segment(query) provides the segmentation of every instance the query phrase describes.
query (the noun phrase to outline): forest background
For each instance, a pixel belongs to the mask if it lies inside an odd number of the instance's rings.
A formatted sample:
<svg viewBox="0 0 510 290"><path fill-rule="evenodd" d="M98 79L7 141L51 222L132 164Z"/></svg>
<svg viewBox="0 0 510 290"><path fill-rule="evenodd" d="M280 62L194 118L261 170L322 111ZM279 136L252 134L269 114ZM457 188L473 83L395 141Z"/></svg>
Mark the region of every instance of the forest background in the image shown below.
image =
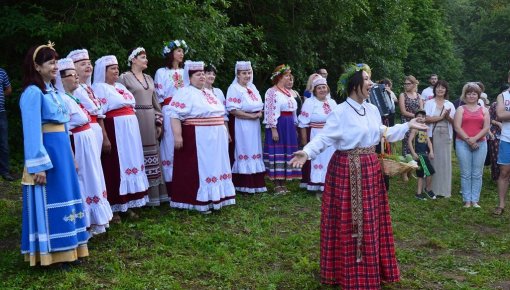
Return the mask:
<svg viewBox="0 0 510 290"><path fill-rule="evenodd" d="M482 81L490 98L496 96L501 85L505 83L510 65L510 0L324 0L281 0L234 1L216 0L195 1L169 0L139 0L135 1L113 0L49 0L45 1L4 1L0 9L0 67L5 68L10 76L14 91L13 97L7 97L10 131L10 141L13 158L21 160L23 147L18 103L21 92L21 67L24 55L29 47L53 41L62 58L72 49L87 48L93 60L108 54L116 54L123 72L128 69L126 61L130 48L142 46L148 51L149 69L145 72L151 75L164 64L161 55L163 42L175 39L185 39L192 49L186 58L215 64L218 69L217 86L225 91L234 77L234 65L236 60L250 60L254 66L255 83L262 93L270 86L269 77L274 67L282 63L289 63L296 78L295 89L302 91L310 74L322 66L329 71L328 81L333 90L345 63L366 62L373 68L373 81L387 77L393 80L395 93L401 92L403 76L413 74L420 82L420 90L427 86L427 77L434 72L450 83L450 99L456 99L460 94L463 83L470 81Z"/></svg>

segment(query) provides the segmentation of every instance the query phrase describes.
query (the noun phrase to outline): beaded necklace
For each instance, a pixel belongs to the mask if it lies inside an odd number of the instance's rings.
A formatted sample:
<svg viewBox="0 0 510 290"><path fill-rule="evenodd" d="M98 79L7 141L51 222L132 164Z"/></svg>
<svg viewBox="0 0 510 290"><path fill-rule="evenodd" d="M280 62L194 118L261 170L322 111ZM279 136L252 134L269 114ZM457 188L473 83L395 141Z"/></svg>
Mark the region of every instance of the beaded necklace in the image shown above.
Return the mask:
<svg viewBox="0 0 510 290"><path fill-rule="evenodd" d="M57 105L57 111L61 113L67 113L67 111L65 108L58 99L55 94L57 94L56 93L55 89L51 86L48 86L46 90L52 97L53 102Z"/></svg>
<svg viewBox="0 0 510 290"><path fill-rule="evenodd" d="M143 85L143 84L137 77L134 73L133 71L129 71L133 74L134 77L142 87L144 90L148 90L149 89L149 85L145 74L142 73L146 86Z"/></svg>
<svg viewBox="0 0 510 290"><path fill-rule="evenodd" d="M363 112L363 114L360 113L358 109L357 109L352 105L350 103L347 98L346 100L347 104L360 116L364 116L366 115L366 111L365 107L362 106Z"/></svg>

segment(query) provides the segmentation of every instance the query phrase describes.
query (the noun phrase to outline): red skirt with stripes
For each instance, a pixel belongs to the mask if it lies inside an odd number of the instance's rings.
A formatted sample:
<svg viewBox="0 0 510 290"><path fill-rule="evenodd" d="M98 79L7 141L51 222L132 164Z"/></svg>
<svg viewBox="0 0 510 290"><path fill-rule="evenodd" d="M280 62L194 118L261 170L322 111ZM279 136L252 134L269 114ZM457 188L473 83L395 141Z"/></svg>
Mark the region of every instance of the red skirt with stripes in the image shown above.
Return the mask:
<svg viewBox="0 0 510 290"><path fill-rule="evenodd" d="M362 262L356 262L356 238L352 238L353 230L351 210L350 176L348 155L336 151L329 163L322 203L321 222L321 252L320 257L321 283L339 285L344 289L381 289L381 282L392 282L399 281L400 276L395 253L388 197L385 187L379 161L376 154L365 154L360 156L362 175L363 225Z"/></svg>

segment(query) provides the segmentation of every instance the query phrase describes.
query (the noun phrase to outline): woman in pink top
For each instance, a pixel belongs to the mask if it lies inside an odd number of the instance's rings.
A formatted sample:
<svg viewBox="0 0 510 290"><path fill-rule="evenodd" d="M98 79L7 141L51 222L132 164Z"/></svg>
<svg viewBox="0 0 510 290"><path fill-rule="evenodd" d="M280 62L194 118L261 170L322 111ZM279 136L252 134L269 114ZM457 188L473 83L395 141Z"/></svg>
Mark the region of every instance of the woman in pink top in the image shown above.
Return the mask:
<svg viewBox="0 0 510 290"><path fill-rule="evenodd" d="M478 100L481 94L481 88L475 83L471 83L464 84L461 99L466 104L459 107L456 112L454 118L454 126L457 133L456 146L456 150L460 168L461 180L461 187L463 198L465 208L471 207L480 208L478 203L482 186L483 167L487 150L486 135L489 129L490 122L489 113L487 109L478 105Z"/></svg>

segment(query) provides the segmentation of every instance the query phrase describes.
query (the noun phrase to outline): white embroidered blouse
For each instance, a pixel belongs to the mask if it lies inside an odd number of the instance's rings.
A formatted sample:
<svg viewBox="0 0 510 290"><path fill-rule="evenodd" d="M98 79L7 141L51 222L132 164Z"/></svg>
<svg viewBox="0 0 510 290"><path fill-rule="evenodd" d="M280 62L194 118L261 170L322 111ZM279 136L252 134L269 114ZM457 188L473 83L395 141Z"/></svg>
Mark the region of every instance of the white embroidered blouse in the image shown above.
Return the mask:
<svg viewBox="0 0 510 290"><path fill-rule="evenodd" d="M306 128L310 126L310 123L325 123L328 116L337 105L333 99L326 99L324 102L317 99L317 98L313 96L307 99L306 99L302 107L300 115L298 117L298 127L302 128Z"/></svg>
<svg viewBox="0 0 510 290"><path fill-rule="evenodd" d="M392 127L387 127L382 124L380 115L377 107L366 102L360 104L348 97L347 100L337 106L328 117L325 125L321 132L312 139L303 149L312 160L329 146L334 146L336 150L348 150L356 148L364 148L373 146L378 144L385 131L388 142L394 142L402 139L409 128L408 123L398 124Z"/></svg>
<svg viewBox="0 0 510 290"><path fill-rule="evenodd" d="M273 88L268 89L265 95L264 114L264 119L263 123L266 124L266 128L275 128L278 122L278 118L281 116L281 112L292 112L294 117L294 121L297 125L297 115L296 117L297 104L296 100L291 95L289 96L284 93L275 87L271 87Z"/></svg>
<svg viewBox="0 0 510 290"><path fill-rule="evenodd" d="M171 118L178 119L182 121L191 118L201 118L224 117L225 113L225 108L223 104L210 90L206 89L201 90L191 85L185 87L177 92L177 93L172 99L170 105L170 111L169 113Z"/></svg>
<svg viewBox="0 0 510 290"><path fill-rule="evenodd" d="M109 84L105 83L97 83L93 85L93 89L96 95L99 99L101 101L103 114L107 112L125 107L132 107L134 110L136 102L134 97L128 89L124 85L117 83L113 86Z"/></svg>
<svg viewBox="0 0 510 290"><path fill-rule="evenodd" d="M259 92L253 84L251 84L246 87L244 87L237 83L234 83L229 86L227 93L226 102L227 111L238 110L250 113L258 112L262 110L264 106L262 99Z"/></svg>

